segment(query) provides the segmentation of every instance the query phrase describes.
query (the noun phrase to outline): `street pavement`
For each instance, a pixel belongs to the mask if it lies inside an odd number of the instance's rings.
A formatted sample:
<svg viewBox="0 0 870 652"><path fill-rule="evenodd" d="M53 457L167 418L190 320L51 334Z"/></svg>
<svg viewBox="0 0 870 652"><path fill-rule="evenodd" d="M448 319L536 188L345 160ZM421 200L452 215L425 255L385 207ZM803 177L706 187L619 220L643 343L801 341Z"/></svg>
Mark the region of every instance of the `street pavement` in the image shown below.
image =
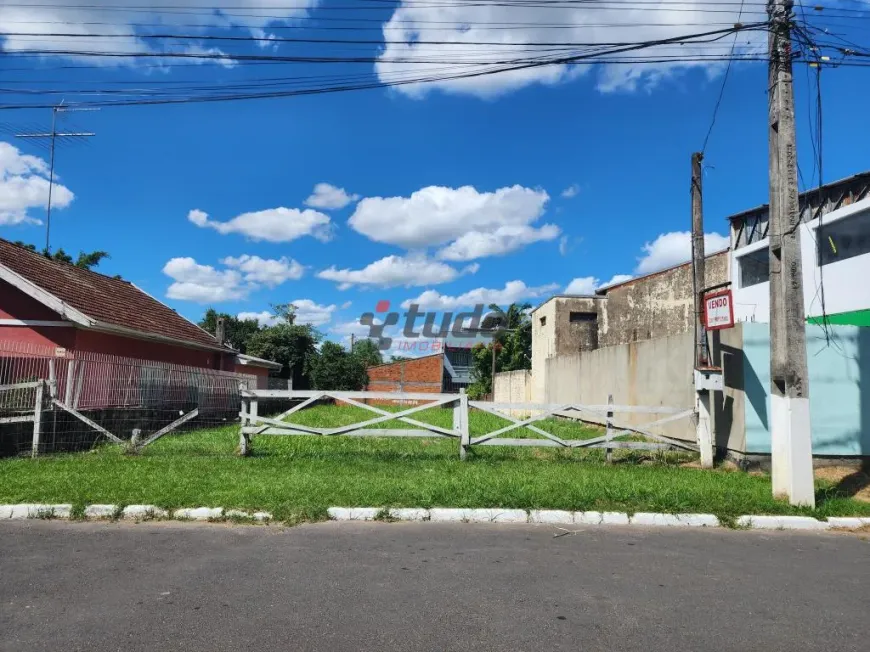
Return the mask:
<svg viewBox="0 0 870 652"><path fill-rule="evenodd" d="M227 650L412 651L480 650L739 651L870 650L870 541L860 535L747 531L576 527L569 533L547 526L410 523L327 523L293 528L180 523L69 523L54 521L0 522L0 651L102 651L176 650L210 652Z"/></svg>

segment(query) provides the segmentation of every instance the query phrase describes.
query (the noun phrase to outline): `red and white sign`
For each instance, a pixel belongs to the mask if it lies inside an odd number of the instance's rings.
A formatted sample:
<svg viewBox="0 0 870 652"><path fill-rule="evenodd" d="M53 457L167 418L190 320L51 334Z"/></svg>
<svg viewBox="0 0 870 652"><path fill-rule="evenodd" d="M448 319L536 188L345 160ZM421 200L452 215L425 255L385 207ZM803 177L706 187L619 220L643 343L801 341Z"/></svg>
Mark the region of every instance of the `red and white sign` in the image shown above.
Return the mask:
<svg viewBox="0 0 870 652"><path fill-rule="evenodd" d="M704 296L704 321L705 327L709 330L714 330L730 328L734 326L734 322L733 299L731 290L724 290Z"/></svg>

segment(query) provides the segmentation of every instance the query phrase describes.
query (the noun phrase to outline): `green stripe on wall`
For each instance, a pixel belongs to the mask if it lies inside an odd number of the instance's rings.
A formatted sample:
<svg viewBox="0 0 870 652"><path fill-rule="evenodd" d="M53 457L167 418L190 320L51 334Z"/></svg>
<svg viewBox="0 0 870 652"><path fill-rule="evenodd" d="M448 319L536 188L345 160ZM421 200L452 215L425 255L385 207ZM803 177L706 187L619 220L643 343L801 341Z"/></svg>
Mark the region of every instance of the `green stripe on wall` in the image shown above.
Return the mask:
<svg viewBox="0 0 870 652"><path fill-rule="evenodd" d="M827 315L827 323L834 325L849 325L866 327L870 327L870 310L860 310L835 314ZM808 323L821 325L824 322L821 316L807 318Z"/></svg>

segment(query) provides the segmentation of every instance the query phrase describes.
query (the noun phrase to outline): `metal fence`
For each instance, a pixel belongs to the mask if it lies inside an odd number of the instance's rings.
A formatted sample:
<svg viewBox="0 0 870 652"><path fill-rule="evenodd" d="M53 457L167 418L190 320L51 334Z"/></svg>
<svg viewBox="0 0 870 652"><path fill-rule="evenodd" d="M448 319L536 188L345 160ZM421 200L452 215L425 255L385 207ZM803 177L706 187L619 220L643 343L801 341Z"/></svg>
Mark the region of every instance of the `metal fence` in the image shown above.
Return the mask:
<svg viewBox="0 0 870 652"><path fill-rule="evenodd" d="M697 444L669 437L655 431L660 427L678 420L695 418L695 411L663 406L630 406L609 404L601 405L566 404L502 403L469 400L465 394L445 394L348 391L242 390L241 421L239 450L244 454L250 451L252 438L256 436L277 435L428 437L452 438L457 440L462 460L474 446L491 446L585 448L603 448L609 462L614 449L700 451ZM351 424L332 427L313 427L286 420L294 414L321 401L331 401L364 409L374 415L368 419L362 418ZM569 419L589 423L603 424L603 434L585 439L568 439L560 437L540 427L542 421L553 418ZM441 427L412 417L425 410L436 407L452 409L452 428ZM494 415L503 426L473 433L468 415L475 410ZM283 399L290 407L275 416L263 416L259 403L267 399L272 404ZM641 425L623 423L619 417L626 414L649 414L650 421ZM414 428L402 429L386 429L374 427L390 421L398 421ZM382 409L387 401L405 408L395 412Z"/></svg>
<svg viewBox="0 0 870 652"><path fill-rule="evenodd" d="M256 376L139 359L86 352L71 352L64 349L0 340L0 455L28 453L34 455L47 452L87 449L104 440L142 445L168 433L237 422L241 387L256 387Z"/></svg>

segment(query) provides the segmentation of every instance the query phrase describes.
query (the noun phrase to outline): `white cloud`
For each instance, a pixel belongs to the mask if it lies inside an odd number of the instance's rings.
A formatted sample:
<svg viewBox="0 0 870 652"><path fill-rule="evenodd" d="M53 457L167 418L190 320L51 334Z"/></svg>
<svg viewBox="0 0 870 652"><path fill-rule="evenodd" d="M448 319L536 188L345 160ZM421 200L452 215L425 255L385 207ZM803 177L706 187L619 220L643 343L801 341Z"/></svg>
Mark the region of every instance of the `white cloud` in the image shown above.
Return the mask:
<svg viewBox="0 0 870 652"><path fill-rule="evenodd" d="M330 332L348 339L351 334L357 337L368 337L370 333L370 327L367 325L361 324L358 319L352 321L344 322L336 325L330 329ZM383 323L376 318L372 321L376 324Z"/></svg>
<svg viewBox="0 0 870 652"><path fill-rule="evenodd" d="M296 299L290 302L296 308L295 315L295 323L300 324L309 324L313 326L320 326L331 321L333 313L337 310L336 304L325 305L321 305L310 299Z"/></svg>
<svg viewBox="0 0 870 652"><path fill-rule="evenodd" d="M451 310L481 304L487 305L493 303L500 305L506 305L528 299L540 297L558 288L556 284L533 287L527 286L523 281L515 280L507 283L503 289L476 288L457 296L444 295L434 290L427 290L417 297L403 302L402 307L407 309L411 304L418 304L422 309L435 310Z"/></svg>
<svg viewBox="0 0 870 652"><path fill-rule="evenodd" d="M625 282L633 278L633 275L617 274L603 284L597 277L591 276L574 278L564 290L564 294L575 295L593 295L596 290Z"/></svg>
<svg viewBox="0 0 870 652"><path fill-rule="evenodd" d="M154 58L144 59L109 57L85 57L78 53L95 52L155 53L164 49L160 41L139 38L137 24L160 24L171 28L177 27L194 34L240 26L256 37L264 37L267 25L307 15L309 9L317 5L320 0L299 0L291 4L283 0L237 0L232 11L217 11L213 0L181 0L172 5L177 11L165 11L168 5L158 4L149 9L138 0L92 0L84 4L77 0L56 0L52 3L41 0L17 0L9 6L0 5L0 32L36 34L41 36L0 36L0 49L8 52L26 50L61 50L70 54L48 55L73 59L82 58L90 65L121 66L153 65ZM195 43L183 50L203 54L223 54ZM48 35L60 31L78 36L68 37L54 37ZM196 29L190 29L191 12L196 13ZM236 65L232 60L218 59L217 65ZM114 38L96 38L95 34L110 34ZM125 6L134 8L125 12Z"/></svg>
<svg viewBox="0 0 870 652"><path fill-rule="evenodd" d="M360 196L356 194L348 194L343 188L339 188L328 183L317 183L312 193L304 202L307 206L326 210L339 209L346 207L350 203L358 200Z"/></svg>
<svg viewBox="0 0 870 652"><path fill-rule="evenodd" d="M642 248L644 255L638 259L635 272L641 275L651 273L689 261L691 257L691 233L687 231L665 233L660 235L652 242L647 242ZM728 237L715 233L709 233L704 235L705 241L705 250L708 254L728 247L730 242Z"/></svg>
<svg viewBox="0 0 870 652"><path fill-rule="evenodd" d="M0 225L10 225L26 223L40 224L41 220L28 214L28 210L47 207L49 185L49 171L47 163L39 157L24 154L10 143L0 142ZM55 182L52 191L52 207L60 209L68 206L74 199L73 193L66 187Z"/></svg>
<svg viewBox="0 0 870 652"><path fill-rule="evenodd" d="M332 315L337 309L336 305L321 305L310 299L295 299L289 303L295 307L295 324L309 324L313 326L320 326L331 321ZM241 312L237 315L238 319L247 320L256 320L262 326L273 326L281 320L268 310L261 312Z"/></svg>
<svg viewBox="0 0 870 652"><path fill-rule="evenodd" d="M180 257L169 260L161 270L174 281L167 290L167 298L190 301L201 303L213 303L241 299L246 297L251 288L243 284L242 275L234 270L220 271L211 266L198 264L192 257Z"/></svg>
<svg viewBox="0 0 870 652"><path fill-rule="evenodd" d="M200 228L212 228L222 234L239 233L255 241L281 242L289 242L304 236L311 236L324 242L330 240L332 233L332 227L330 219L327 215L310 209L302 210L281 207L254 212L243 213L224 223L210 219L207 213L198 209L191 210L188 215L188 220Z"/></svg>
<svg viewBox="0 0 870 652"><path fill-rule="evenodd" d="M560 193L562 198L566 198L567 199L575 197L579 192L580 189L578 184L575 183L566 188Z"/></svg>
<svg viewBox="0 0 870 652"><path fill-rule="evenodd" d="M303 266L291 259L284 257L280 259L265 259L247 254L237 257L227 257L219 261L230 269L220 270L210 265L199 264L192 257L179 257L168 260L162 271L174 281L167 290L167 298L191 301L201 303L215 303L246 298L251 292L264 286L273 288L287 281L300 279L304 272ZM245 312L247 317L260 319L264 313Z"/></svg>
<svg viewBox="0 0 870 652"><path fill-rule="evenodd" d="M505 253L530 242L558 237L559 228L551 224L536 229L531 226L543 213L549 197L545 191L515 185L490 192L481 192L471 186L456 188L429 186L412 193L409 197L372 197L361 200L348 221L351 228L373 240L412 249L441 246L450 243L440 256L452 260L469 260L475 257Z"/></svg>
<svg viewBox="0 0 870 652"><path fill-rule="evenodd" d="M579 295L593 295L599 284L599 279L592 276L574 278L564 290L564 294Z"/></svg>
<svg viewBox="0 0 870 652"><path fill-rule="evenodd" d="M455 59L460 52L464 64L451 67L451 73L476 73L511 68L498 61L554 56L545 46L528 45L532 43L621 43L664 39L726 27L738 22L739 6L717 6L711 13L708 0L687 0L679 5L663 0L659 4L635 8L618 5L609 7L583 3L568 3L543 9L535 3L498 5L490 3L422 4L405 0L396 8L383 30L386 43L375 68L382 82L443 76L444 63L436 63L437 59ZM663 79L690 68L702 68L711 75L725 68L722 62L702 61L704 57L728 54L734 40L730 36L711 43L664 45L644 50L644 56L663 58L678 56L684 61L648 64L636 63L605 64L598 68L597 87L604 92L652 87ZM433 83L409 83L395 87L396 91L418 99L436 89L446 92L466 94L484 98L497 96L532 84L553 85L589 72L590 66L557 64L546 66L539 65L488 75L440 80ZM737 52L744 52L748 48L763 49L766 41L763 32L745 32L737 42ZM611 56L607 59L637 59L636 51ZM438 23L437 40L446 44L426 43L432 38L431 25ZM433 61L429 63L415 63L415 59Z"/></svg>
<svg viewBox="0 0 870 652"><path fill-rule="evenodd" d="M266 259L246 254L239 257L227 257L219 261L224 265L237 269L244 273L246 281L265 285L269 287L275 287L289 280L297 280L303 277L304 267L295 260L284 257L277 259Z"/></svg>
<svg viewBox="0 0 870 652"><path fill-rule="evenodd" d="M560 255L565 256L567 255L570 249L570 240L567 235L563 235L560 239L559 244L559 251Z"/></svg>
<svg viewBox="0 0 870 652"><path fill-rule="evenodd" d="M341 309L344 310L348 309L352 306L352 302L351 301L347 301L342 304L341 305Z"/></svg>
<svg viewBox="0 0 870 652"><path fill-rule="evenodd" d="M454 261L465 261L490 256L502 255L514 251L534 242L553 240L559 236L561 232L560 228L553 224L546 224L539 228L528 226L505 226L496 228L493 232L468 232L438 252L438 258Z"/></svg>
<svg viewBox="0 0 870 652"><path fill-rule="evenodd" d="M470 265L461 271L442 262L432 260L424 256L415 255L404 257L391 255L374 262L361 269L338 269L333 266L316 274L319 278L339 283L339 289L346 289L356 285L381 287L385 288L402 286L407 287L445 283L453 280L465 273L474 273L478 270L478 265Z"/></svg>
<svg viewBox="0 0 870 652"><path fill-rule="evenodd" d="M626 282L634 278L634 276L629 274L615 274L611 279L606 282L601 284L599 287L600 288L608 287Z"/></svg>

